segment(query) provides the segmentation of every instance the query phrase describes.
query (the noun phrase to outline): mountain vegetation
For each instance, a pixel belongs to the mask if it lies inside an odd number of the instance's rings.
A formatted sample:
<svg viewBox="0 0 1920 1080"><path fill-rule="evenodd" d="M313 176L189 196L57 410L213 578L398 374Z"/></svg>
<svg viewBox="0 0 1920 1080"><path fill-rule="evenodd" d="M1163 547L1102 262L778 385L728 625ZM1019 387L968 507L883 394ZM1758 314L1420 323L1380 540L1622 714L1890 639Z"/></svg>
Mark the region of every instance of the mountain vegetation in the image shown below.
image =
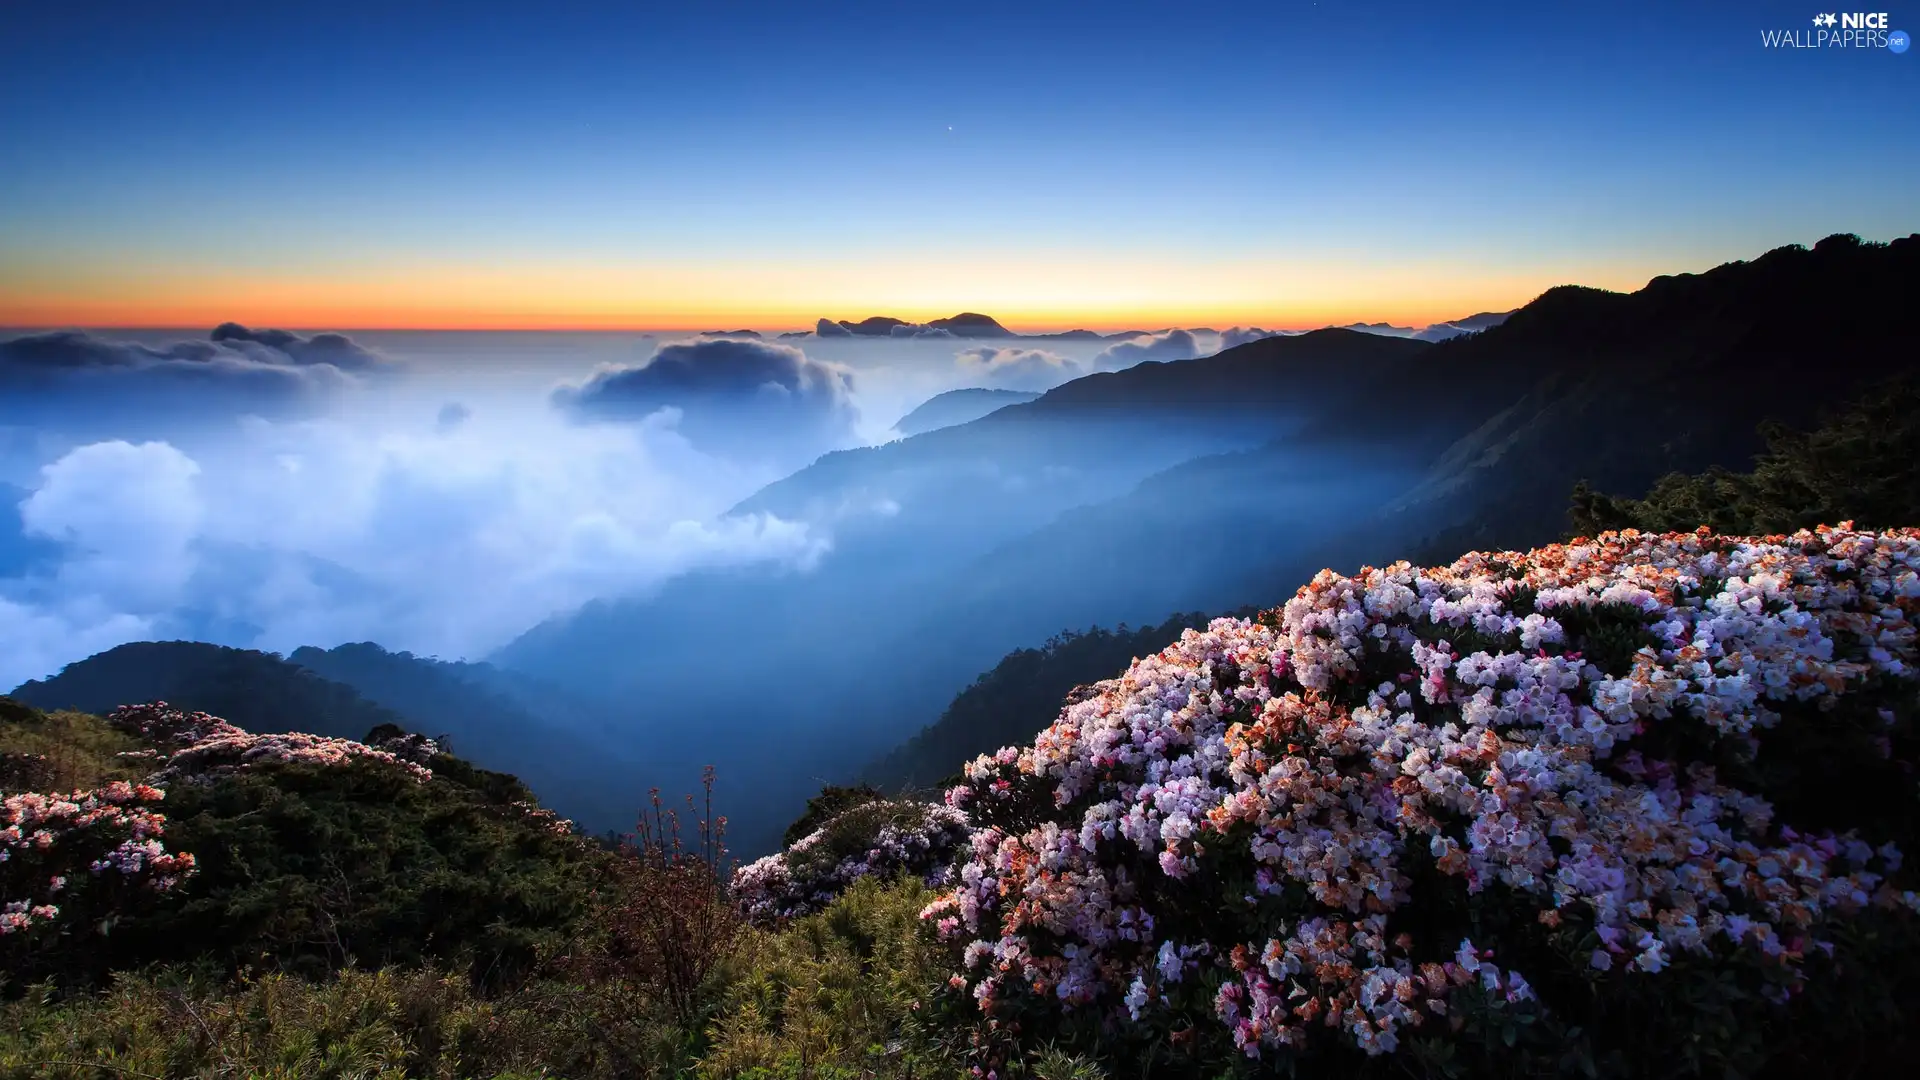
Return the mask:
<svg viewBox="0 0 1920 1080"><path fill-rule="evenodd" d="M1787 533L1832 521L1853 521L1862 527L1885 528L1920 519L1920 386L1909 379L1872 389L1848 409L1807 433L1774 422L1761 429L1768 446L1746 473L1715 467L1699 474L1672 473L1660 478L1643 498L1622 498L1599 493L1583 482L1576 486L1570 515L1574 532L1587 535L1623 528L1664 531L1705 526L1715 531L1757 534Z"/></svg>
<svg viewBox="0 0 1920 1080"><path fill-rule="evenodd" d="M647 600L602 605L531 635L492 665L451 664L361 644L276 655L170 641L111 649L0 701L0 1077L925 1077L1540 1077L1898 1075L1920 1049L1907 1018L1920 1010L1920 470L1915 355L1886 324L1781 322L1789 303L1912 306L1920 239L1872 246L1844 237L1620 294L1555 289L1497 325L1439 343L1328 331L1090 379L954 427L818 463L749 503L806 521L884 495L898 510L852 527L815 575L696 575ZM637 650L685 678L628 684L606 675ZM636 796L638 767L705 800ZM584 829L542 804L599 806ZM944 712L902 745L903 720Z"/></svg>
<svg viewBox="0 0 1920 1080"><path fill-rule="evenodd" d="M0 699L0 763L52 793L7 784L0 868L0 1076L530 1077L1251 1077L1303 1071L1332 1076L1693 1076L1886 1075L1917 1049L1902 1019L1920 1005L1920 899L1903 855L1919 841L1911 778L1920 750L1920 532L1821 530L1766 542L1694 532L1617 534L1522 554L1470 554L1450 566L1320 575L1284 607L1196 630L1076 694L1046 730L969 763L943 805L879 798L871 787L822 792L811 829L780 852L725 875L724 824L708 804L676 814L657 798L630 837L598 845L539 807L516 778L478 769L391 725L356 740L255 732L163 705L52 714Z"/></svg>
<svg viewBox="0 0 1920 1080"><path fill-rule="evenodd" d="M422 738L385 725L359 740L247 732L217 718L156 703L95 714L43 711L0 697L0 1077L55 1080L102 1075L465 1078L931 1074L952 1057L935 1038L901 1042L944 959L919 928L918 912L932 897L923 887L856 880L828 913L760 931L742 921L726 892L723 822L706 809L679 813L657 800L632 833L610 845L592 842L538 805L517 778L476 768Z"/></svg>
<svg viewBox="0 0 1920 1080"><path fill-rule="evenodd" d="M569 700L563 691L481 665L449 663L388 651L367 642L325 650L306 646L286 656L195 642L132 642L66 666L57 676L26 683L12 691L15 700L47 710L72 710L104 714L123 702L165 700L187 710L220 715L251 731L263 733L298 731L353 739L383 724L429 733L470 759L490 767L511 768L541 790L557 792L556 806L596 831L628 827L644 788L637 786L628 757L611 735L609 718L592 706Z"/></svg>
<svg viewBox="0 0 1920 1080"><path fill-rule="evenodd" d="M1162 624L1134 629L1123 624L1113 630L1097 627L1057 634L1038 647L1015 650L957 695L938 719L863 771L872 783L891 790L914 790L949 786L959 780L959 764L1001 746L1028 741L1051 723L1076 689L1111 675L1139 657L1152 654L1177 640L1186 629L1204 626L1211 620L1203 614L1174 615ZM1246 617L1255 610L1248 608L1233 614Z"/></svg>
<svg viewBox="0 0 1920 1080"><path fill-rule="evenodd" d="M1487 329L1435 343L1340 330L1262 339L1216 355L1089 376L976 420L876 447L829 455L745 501L737 510L819 525L836 544L809 574L743 570L688 573L648 597L599 602L534 629L493 657L494 663L610 700L645 696L658 717L720 712L736 718L648 775L682 787L726 744L735 777L755 794L733 809L741 848L764 853L820 783L851 778L845 746L889 746L933 718L998 659L1071 626L1158 625L1179 612L1228 610L1283 598L1321 567L1353 568L1407 557L1442 563L1469 549L1526 549L1563 536L1568 492L1583 478L1597 492L1645 493L1662 475L1744 468L1765 445L1757 429L1769 419L1806 431L1827 411L1920 364L1902 329L1888 319L1782 319L1783 311L1905 310L1920 303L1920 237L1873 245L1843 235L1698 273L1657 278L1635 293L1556 287ZM651 679L626 658L648 656L647 670L698 670L712 641L748 624L771 663L717 687ZM811 693L769 717L760 704L803 671ZM1806 357L1833 357L1809 378Z"/></svg>

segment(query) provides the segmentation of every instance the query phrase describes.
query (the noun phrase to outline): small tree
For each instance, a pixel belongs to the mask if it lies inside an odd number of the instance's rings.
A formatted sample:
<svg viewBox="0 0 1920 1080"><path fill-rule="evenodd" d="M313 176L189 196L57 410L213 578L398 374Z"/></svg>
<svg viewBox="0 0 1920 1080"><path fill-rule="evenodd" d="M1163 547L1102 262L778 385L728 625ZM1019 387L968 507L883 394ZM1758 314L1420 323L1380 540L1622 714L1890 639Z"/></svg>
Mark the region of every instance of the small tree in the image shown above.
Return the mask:
<svg viewBox="0 0 1920 1080"><path fill-rule="evenodd" d="M692 837L684 834L680 811L667 806L656 787L650 794L650 805L638 818L635 832L620 845L611 895L604 911L604 939L580 963L593 977L626 979L649 990L683 1023L696 1019L703 1005L703 988L739 947L743 923L728 900L725 872L725 818L713 815L714 771L710 765L703 773L703 804L696 807L693 795L687 795L685 812L693 824Z"/></svg>

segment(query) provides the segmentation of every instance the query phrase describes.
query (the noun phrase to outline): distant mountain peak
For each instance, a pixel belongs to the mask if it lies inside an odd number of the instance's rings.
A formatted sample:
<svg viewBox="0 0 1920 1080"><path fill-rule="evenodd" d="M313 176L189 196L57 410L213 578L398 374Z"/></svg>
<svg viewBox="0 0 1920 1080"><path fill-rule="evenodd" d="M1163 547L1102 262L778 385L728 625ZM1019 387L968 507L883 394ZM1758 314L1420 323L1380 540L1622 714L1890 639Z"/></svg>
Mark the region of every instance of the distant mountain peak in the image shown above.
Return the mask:
<svg viewBox="0 0 1920 1080"><path fill-rule="evenodd" d="M823 318L816 322L815 337L913 337L917 336L975 338L1019 337L990 316L974 312L963 312L951 317L936 319L923 324L888 316L871 316L858 320L834 320ZM806 336L802 333L781 336Z"/></svg>
<svg viewBox="0 0 1920 1080"><path fill-rule="evenodd" d="M964 312L945 319L937 319L928 324L931 328L945 330L959 337L1007 337L1015 335L992 317L974 312Z"/></svg>

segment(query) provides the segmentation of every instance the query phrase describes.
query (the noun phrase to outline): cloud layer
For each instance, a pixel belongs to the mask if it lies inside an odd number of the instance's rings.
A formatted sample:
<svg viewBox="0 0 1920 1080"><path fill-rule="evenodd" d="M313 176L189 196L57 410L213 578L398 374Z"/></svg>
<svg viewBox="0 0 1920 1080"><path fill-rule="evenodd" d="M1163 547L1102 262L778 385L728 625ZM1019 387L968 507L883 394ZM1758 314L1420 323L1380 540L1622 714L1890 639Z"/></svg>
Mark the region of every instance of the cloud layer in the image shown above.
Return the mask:
<svg viewBox="0 0 1920 1080"><path fill-rule="evenodd" d="M1047 350L1016 347L980 347L960 351L956 356L956 362L967 384L994 389L1030 390L1046 390L1089 373L1091 368L1084 363Z"/></svg>
<svg viewBox="0 0 1920 1080"><path fill-rule="evenodd" d="M1256 327L1233 327L1221 332L1219 350L1223 352L1232 348L1270 337L1286 335L1286 331L1271 331Z"/></svg>
<svg viewBox="0 0 1920 1080"><path fill-rule="evenodd" d="M228 322L216 327L210 336L212 341L245 351L265 362L275 362L280 358L297 365L328 365L346 371L375 370L387 365L384 359L360 346L347 336L336 333L322 333L306 339L287 331L274 329L252 330L238 323Z"/></svg>
<svg viewBox="0 0 1920 1080"><path fill-rule="evenodd" d="M353 384L355 375L387 368L389 363L341 334L321 334L308 339L282 331L252 331L226 323L208 339L157 345L110 339L78 331L43 333L0 341L0 390L7 395L0 422L43 428L58 426L84 434L106 426L147 433L163 429L167 420L190 421L221 414L286 415L311 410L326 397Z"/></svg>
<svg viewBox="0 0 1920 1080"><path fill-rule="evenodd" d="M1138 336L1111 345L1093 358L1092 365L1097 370L1120 370L1143 362L1187 359L1205 355L1209 352L1192 332L1184 329L1173 329L1161 333Z"/></svg>
<svg viewBox="0 0 1920 1080"><path fill-rule="evenodd" d="M582 426L550 418L537 398L512 413L506 400L479 410L457 427L442 430L425 404L418 433L372 432L341 421L255 422L236 443L191 454L169 443L111 440L75 447L44 466L17 505L17 536L0 538L0 548L39 547L0 578L0 690L124 640L180 637L277 650L369 639L426 654L479 656L544 619L601 596L632 595L695 567L769 560L805 567L827 550L827 538L771 516L720 517L725 508L772 477L738 470L697 452L672 427L656 422Z"/></svg>
<svg viewBox="0 0 1920 1080"><path fill-rule="evenodd" d="M859 415L852 402L853 376L845 367L812 359L794 346L754 340L714 338L666 345L642 365L602 367L582 383L562 387L552 395L556 406L583 420L633 420L674 409L677 427L695 446L713 453L785 461L850 444Z"/></svg>

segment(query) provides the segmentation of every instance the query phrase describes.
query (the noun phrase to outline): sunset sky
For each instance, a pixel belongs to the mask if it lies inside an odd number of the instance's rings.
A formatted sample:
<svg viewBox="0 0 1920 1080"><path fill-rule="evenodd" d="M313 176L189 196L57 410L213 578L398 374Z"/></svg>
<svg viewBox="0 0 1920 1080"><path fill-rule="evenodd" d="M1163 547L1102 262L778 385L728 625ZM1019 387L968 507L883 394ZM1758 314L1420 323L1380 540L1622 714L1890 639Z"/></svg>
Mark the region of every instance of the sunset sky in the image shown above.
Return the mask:
<svg viewBox="0 0 1920 1080"><path fill-rule="evenodd" d="M1072 5L401 3L294 5L15 0L0 8L0 326L210 326L223 320L312 328L448 327L783 328L879 313L918 320L976 309L1023 330L1249 323L1287 327L1376 319L1416 325L1519 304L1563 281L1618 288L1842 231L1880 240L1920 229L1920 56L1878 50L1763 50L1761 30L1804 26L1807 3L1616 2L1573 5L1291 2Z"/></svg>

